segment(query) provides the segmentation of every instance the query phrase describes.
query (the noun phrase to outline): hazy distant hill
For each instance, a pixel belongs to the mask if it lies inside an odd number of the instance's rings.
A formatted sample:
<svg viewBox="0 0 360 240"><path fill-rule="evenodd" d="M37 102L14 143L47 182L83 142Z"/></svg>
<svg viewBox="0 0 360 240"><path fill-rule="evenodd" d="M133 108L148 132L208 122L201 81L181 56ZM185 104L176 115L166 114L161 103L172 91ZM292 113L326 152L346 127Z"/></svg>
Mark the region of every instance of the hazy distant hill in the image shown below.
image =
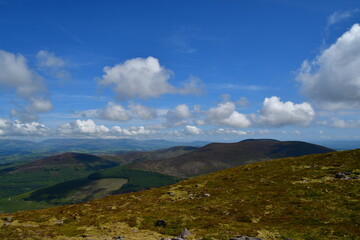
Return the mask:
<svg viewBox="0 0 360 240"><path fill-rule="evenodd" d="M154 240L177 235L186 227L192 234L188 240L197 239L227 240L238 235L260 237L266 240L282 240L286 239L307 240L327 240L331 239L342 240L359 239L360 233L360 203L360 150L344 151L259 162L228 169L194 178L169 186L142 192L112 196L82 204L78 204L36 211L27 211L10 214L0 214L0 239L84 239L116 239L120 236L125 239L134 240L139 239ZM163 224L156 224L161 219Z"/></svg>
<svg viewBox="0 0 360 240"><path fill-rule="evenodd" d="M98 153L118 153L130 151L148 151L173 147L176 146L203 146L209 142L202 142L198 141L194 142L175 142L163 140L149 140L143 141L131 139L49 139L41 142L37 142L13 140L0 140L0 164L8 163L18 161L38 159L42 157L49 156L66 152Z"/></svg>
<svg viewBox="0 0 360 240"><path fill-rule="evenodd" d="M156 160L130 164L127 168L159 172L165 174L183 177L188 177L217 171L223 169L259 161L285 157L291 157L335 151L332 149L321 146L304 142L294 141L280 141L268 139L258 139L260 140L250 139L235 143L212 143L198 149L190 153L169 159Z"/></svg>

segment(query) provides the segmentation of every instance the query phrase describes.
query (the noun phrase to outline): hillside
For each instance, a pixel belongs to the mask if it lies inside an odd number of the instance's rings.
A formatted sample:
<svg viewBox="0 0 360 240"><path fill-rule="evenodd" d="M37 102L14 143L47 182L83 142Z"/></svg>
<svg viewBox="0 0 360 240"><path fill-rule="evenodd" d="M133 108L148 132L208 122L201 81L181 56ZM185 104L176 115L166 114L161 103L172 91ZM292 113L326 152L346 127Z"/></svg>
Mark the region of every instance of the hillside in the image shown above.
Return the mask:
<svg viewBox="0 0 360 240"><path fill-rule="evenodd" d="M198 147L188 146L176 146L174 147L168 148L151 151L134 151L122 152L114 154L99 154L100 157L111 160L112 161L123 164L126 164L134 162L140 162L144 161L153 160L163 159L175 157L188 153L192 152L198 149Z"/></svg>
<svg viewBox="0 0 360 240"><path fill-rule="evenodd" d="M281 141L265 139L256 140L250 139L235 143L212 143L198 149L190 153L173 158L129 164L128 168L159 172L165 174L183 177L188 177L195 176L249 163L285 157L293 157L311 154L324 153L334 151L334 150L321 146L304 142L292 141Z"/></svg>
<svg viewBox="0 0 360 240"><path fill-rule="evenodd" d="M136 161L143 161L151 159L159 159L176 156L196 150L196 147L186 146L179 146L171 148L145 152L137 151L125 152L109 155L95 155L75 153L65 153L22 164L0 169L0 211L9 212L47 207L82 202L116 193L137 191L176 183L180 179L156 173L149 173L145 171L137 170L124 170L116 165L130 163ZM91 178L87 178L91 173L109 168L109 171L97 175L96 179Z"/></svg>
<svg viewBox="0 0 360 240"><path fill-rule="evenodd" d="M0 198L8 197L43 187L78 178L85 177L92 173L101 169L112 167L118 165L111 161L103 159L94 155L75 153L65 153L58 155L49 157L13 167L1 169L0 172Z"/></svg>
<svg viewBox="0 0 360 240"><path fill-rule="evenodd" d="M359 239L360 233L360 150L344 151L259 162L224 170L183 181L174 185L141 192L108 197L81 204L34 211L20 212L12 214L0 214L2 221L0 232L0 239L119 239L120 235L129 240L141 239L158 240L162 237L177 235L182 229L187 228L192 234L188 239L214 239L226 240L237 235L257 236L269 240L291 239L302 240L322 240L337 239L342 240ZM157 227L156 222L161 219L164 223Z"/></svg>

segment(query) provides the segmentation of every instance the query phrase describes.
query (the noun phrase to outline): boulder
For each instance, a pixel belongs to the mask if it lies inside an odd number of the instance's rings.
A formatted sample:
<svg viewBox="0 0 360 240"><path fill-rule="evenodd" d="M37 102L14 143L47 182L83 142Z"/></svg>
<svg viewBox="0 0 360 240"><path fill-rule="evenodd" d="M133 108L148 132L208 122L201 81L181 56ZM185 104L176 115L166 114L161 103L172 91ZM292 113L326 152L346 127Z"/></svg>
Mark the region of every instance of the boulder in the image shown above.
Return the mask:
<svg viewBox="0 0 360 240"><path fill-rule="evenodd" d="M190 235L191 235L191 232L187 229L186 228L180 232L179 237L185 239Z"/></svg>

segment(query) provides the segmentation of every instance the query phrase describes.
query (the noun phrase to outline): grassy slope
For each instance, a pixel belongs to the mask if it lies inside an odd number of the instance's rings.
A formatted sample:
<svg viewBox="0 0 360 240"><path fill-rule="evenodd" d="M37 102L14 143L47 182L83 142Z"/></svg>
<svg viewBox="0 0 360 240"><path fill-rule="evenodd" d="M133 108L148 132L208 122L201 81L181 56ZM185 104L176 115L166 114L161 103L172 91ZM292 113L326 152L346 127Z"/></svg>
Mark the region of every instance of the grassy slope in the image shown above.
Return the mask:
<svg viewBox="0 0 360 240"><path fill-rule="evenodd" d="M213 172L228 168L250 163L255 162L284 157L293 157L311 154L323 153L333 151L332 149L304 142L292 141L280 141L267 139L251 140L252 139L234 143L215 143L209 144L192 152L174 158L136 163L130 164L128 168L134 169L138 169L157 172L175 176L186 177L196 176Z"/></svg>
<svg viewBox="0 0 360 240"><path fill-rule="evenodd" d="M99 239L107 239L122 234L128 239L160 239L158 233L175 235L186 226L199 239L226 239L237 234L263 237L268 240L289 238L297 240L360 239L360 180L343 180L334 178L335 173L350 171L360 173L360 150L353 151L339 152L260 162L229 169L183 181L174 185L142 192L107 197L87 203L42 210L34 212L21 212L13 214L2 214L1 217L12 217L12 224L0 227L0 238L5 239L46 239L79 239L83 236ZM166 227L156 227L154 223L158 219L164 219L167 223ZM63 224L56 224L56 220L62 220ZM209 193L210 197L205 197L203 193ZM139 237L143 232L147 237ZM138 231L137 227L145 231Z"/></svg>
<svg viewBox="0 0 360 240"><path fill-rule="evenodd" d="M177 183L180 179L175 177L152 172L148 172L139 170L132 170L126 169L122 166L119 166L94 173L87 177L63 182L57 184L14 196L10 198L6 198L0 199L1 210L7 212L11 212L36 209L83 202L110 195L123 193L134 192L152 188L164 186Z"/></svg>
<svg viewBox="0 0 360 240"><path fill-rule="evenodd" d="M104 167L109 167L114 165L113 163L140 161L147 159L159 159L171 156L177 156L195 150L195 147L187 147L181 146L147 152L132 152L111 156L98 156L86 154L72 153L66 153L23 164L14 164L0 168L0 211L11 212L23 210L38 209L47 207L75 203L85 201L118 192L119 193L137 191L176 183L178 179L173 177L165 176L161 174L155 173L150 174L143 171L127 170L129 171L119 170L123 167L117 167L107 172L118 178L124 177L128 179L131 175L131 181L120 190L121 186L116 189L104 186L100 188L94 189L93 193L84 191L83 195L75 197L73 192L78 191L90 185L98 185L96 180L87 179L87 176L95 171ZM102 178L112 177L103 175Z"/></svg>

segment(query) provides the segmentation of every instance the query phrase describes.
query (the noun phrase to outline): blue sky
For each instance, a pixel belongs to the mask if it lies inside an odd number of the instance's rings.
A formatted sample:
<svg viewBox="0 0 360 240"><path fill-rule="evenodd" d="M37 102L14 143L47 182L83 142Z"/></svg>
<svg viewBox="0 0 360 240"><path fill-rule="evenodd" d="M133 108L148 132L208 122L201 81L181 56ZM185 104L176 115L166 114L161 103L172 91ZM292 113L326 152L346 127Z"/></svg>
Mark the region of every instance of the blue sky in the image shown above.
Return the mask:
<svg viewBox="0 0 360 240"><path fill-rule="evenodd" d="M233 141L249 138L268 138L306 140L360 140L360 4L358 0L310 1L279 0L135 1L0 0L0 138L34 139L55 138L120 138L186 140Z"/></svg>

